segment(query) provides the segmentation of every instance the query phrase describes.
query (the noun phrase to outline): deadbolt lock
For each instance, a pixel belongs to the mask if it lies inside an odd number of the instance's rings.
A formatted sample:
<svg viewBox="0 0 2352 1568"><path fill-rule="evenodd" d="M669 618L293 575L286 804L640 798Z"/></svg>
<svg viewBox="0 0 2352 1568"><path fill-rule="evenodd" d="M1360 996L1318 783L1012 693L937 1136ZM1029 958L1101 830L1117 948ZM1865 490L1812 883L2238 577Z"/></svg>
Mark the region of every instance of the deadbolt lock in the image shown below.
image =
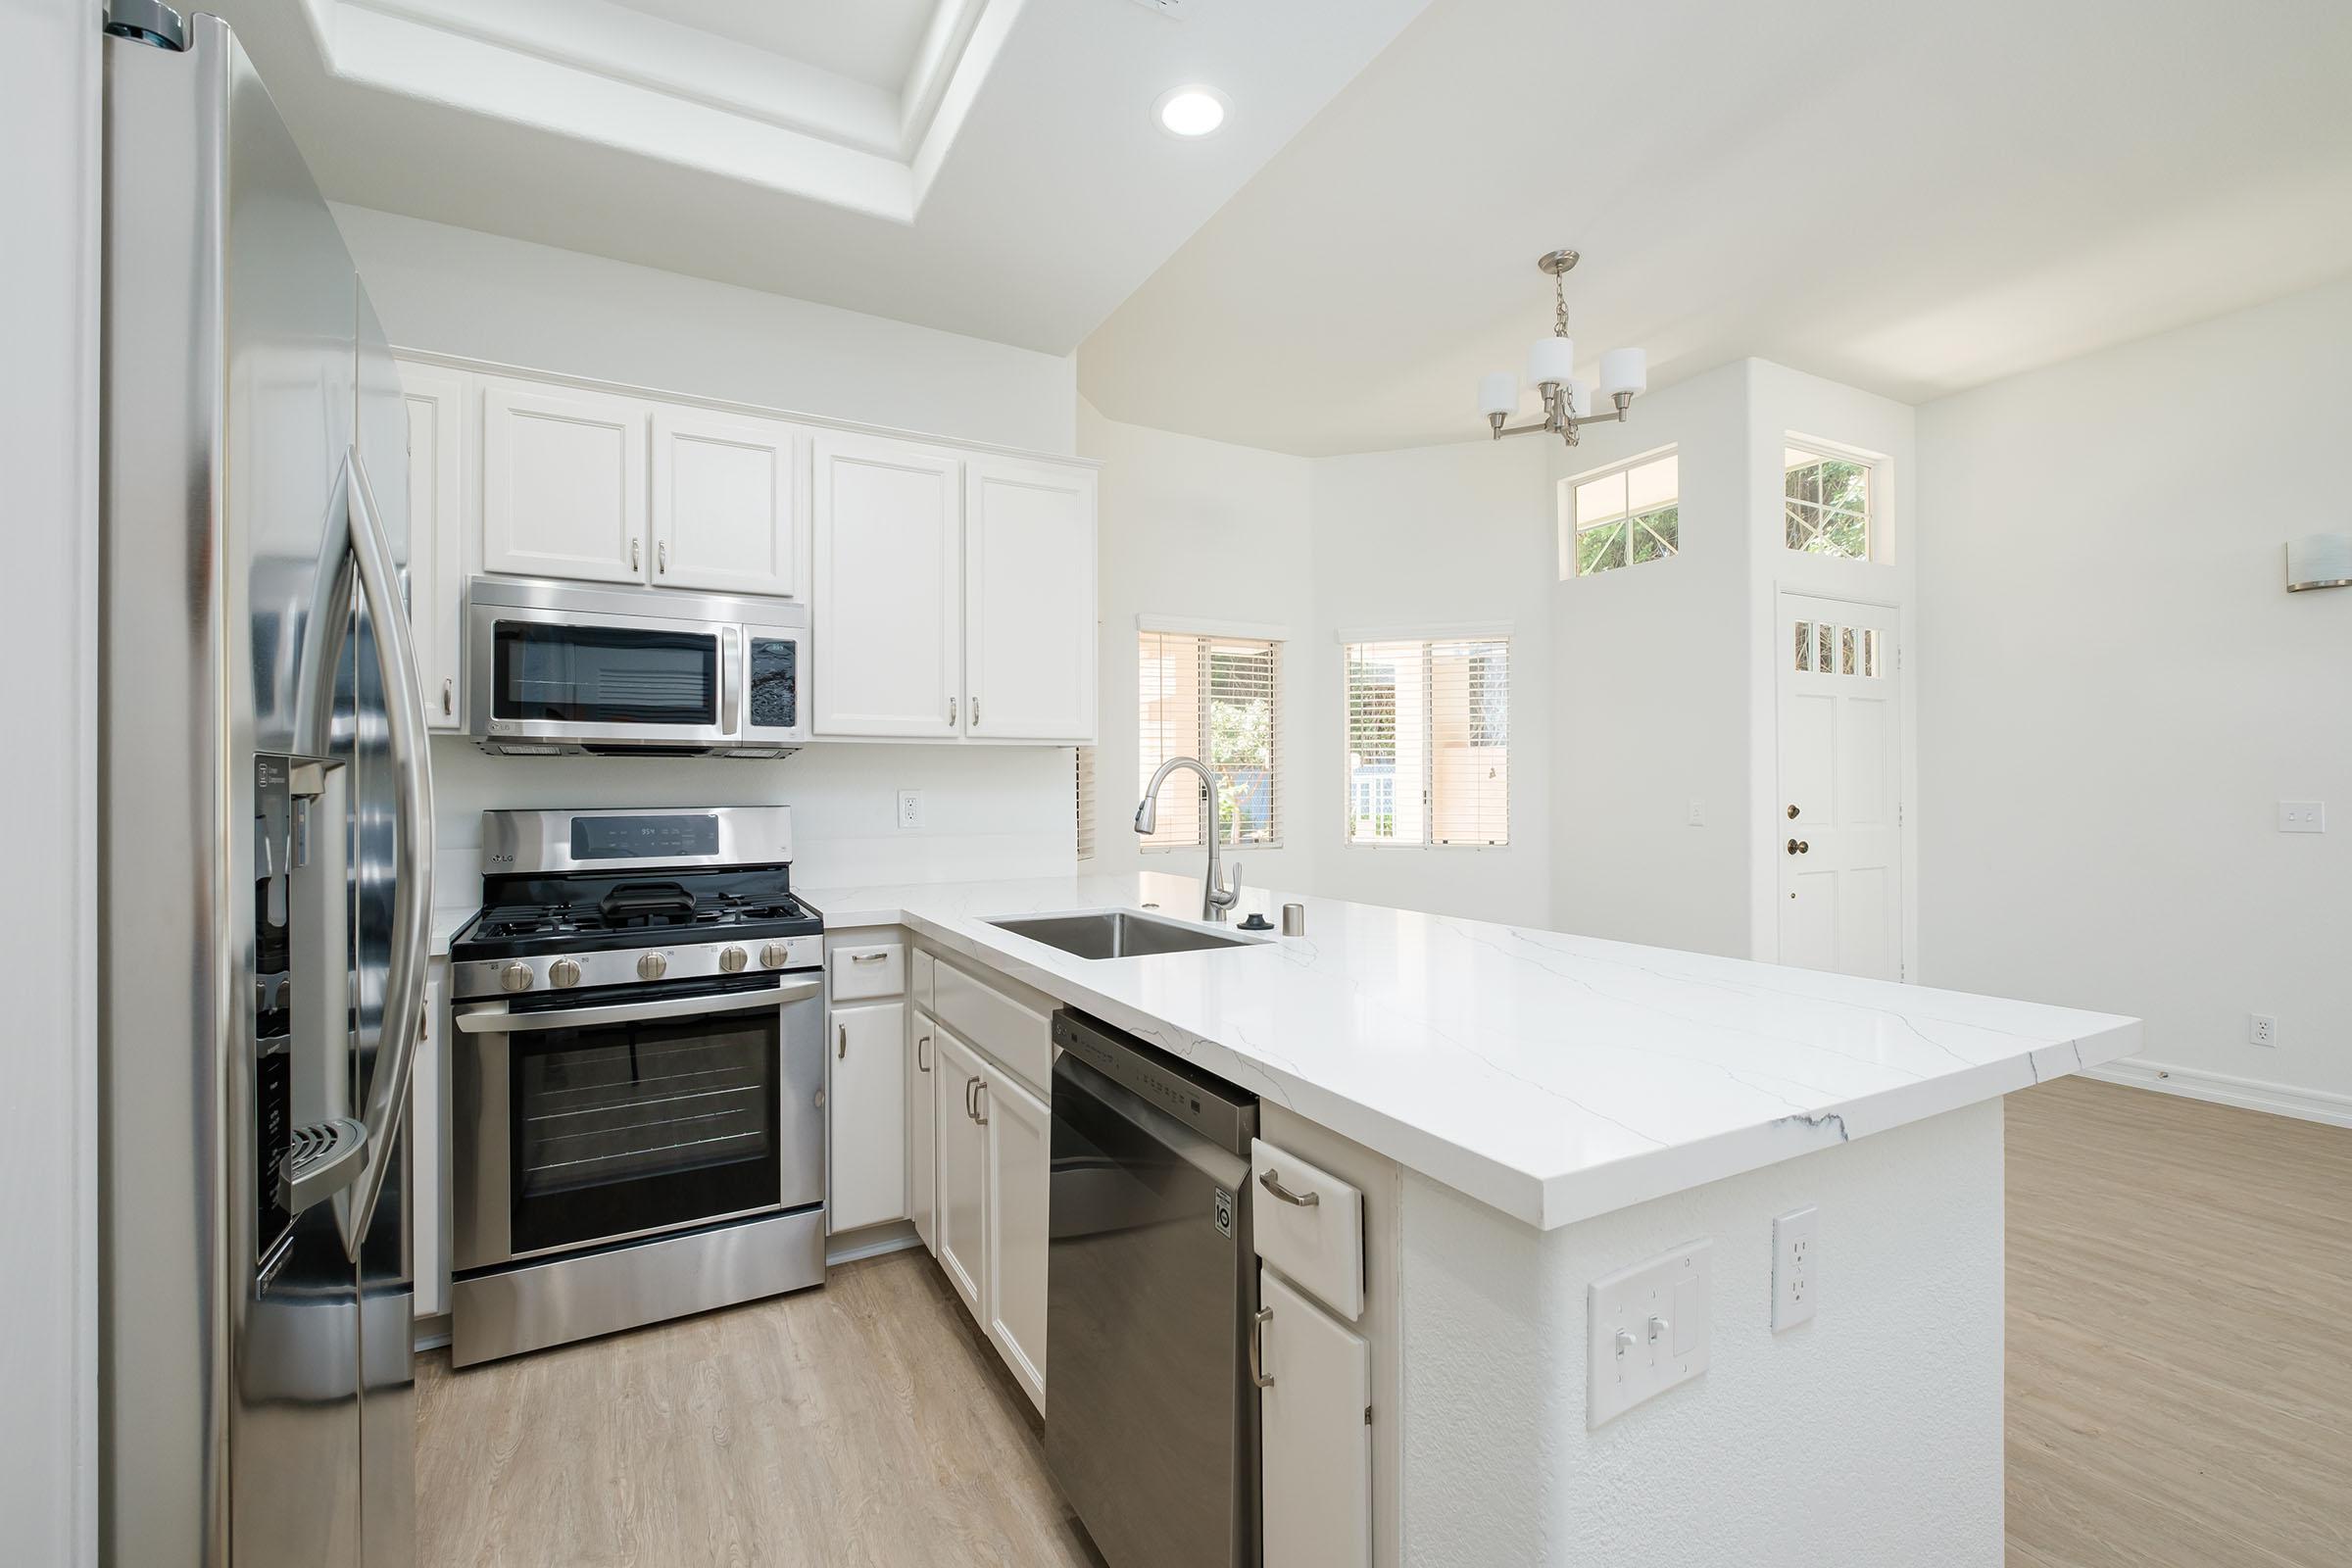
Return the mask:
<svg viewBox="0 0 2352 1568"><path fill-rule="evenodd" d="M1793 821L1799 814L1799 808L1795 805L1791 804L1787 808L1787 816Z"/></svg>

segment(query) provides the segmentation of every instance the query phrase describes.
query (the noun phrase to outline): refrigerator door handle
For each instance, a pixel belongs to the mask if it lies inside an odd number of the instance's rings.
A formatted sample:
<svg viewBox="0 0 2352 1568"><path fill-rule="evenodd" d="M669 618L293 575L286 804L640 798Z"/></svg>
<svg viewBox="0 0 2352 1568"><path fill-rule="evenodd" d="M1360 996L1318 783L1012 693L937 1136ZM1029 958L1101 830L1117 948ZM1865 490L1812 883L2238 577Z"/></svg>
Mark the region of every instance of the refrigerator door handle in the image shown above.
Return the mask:
<svg viewBox="0 0 2352 1568"><path fill-rule="evenodd" d="M396 791L396 855L391 943L377 1056L363 1109L364 1156L341 1163L327 1180L354 1188L345 1246L356 1261L391 1164L389 1150L405 1118L423 1011L429 946L430 874L433 805L424 700L399 577L356 446L347 452L337 488L346 524L339 539L330 531L326 552L335 561L331 571L322 570L311 623L317 652L301 671L296 707L298 735L308 755L324 758L330 749L334 674L349 637L351 593L355 582L368 613L382 673ZM322 1184L315 1184L313 1198L327 1196Z"/></svg>

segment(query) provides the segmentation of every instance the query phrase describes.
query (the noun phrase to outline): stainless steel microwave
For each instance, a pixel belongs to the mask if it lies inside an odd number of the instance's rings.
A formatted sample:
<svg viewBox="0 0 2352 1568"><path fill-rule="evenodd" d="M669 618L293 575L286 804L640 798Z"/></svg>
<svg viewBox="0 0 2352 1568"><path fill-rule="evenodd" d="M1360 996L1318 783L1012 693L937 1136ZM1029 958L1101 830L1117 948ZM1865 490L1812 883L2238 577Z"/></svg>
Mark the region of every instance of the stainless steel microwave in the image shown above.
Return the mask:
<svg viewBox="0 0 2352 1568"><path fill-rule="evenodd" d="M471 733L484 752L517 755L579 753L776 757L808 738L808 610L785 602L703 596L649 589L602 589L563 583L475 576L467 587L466 662Z"/></svg>

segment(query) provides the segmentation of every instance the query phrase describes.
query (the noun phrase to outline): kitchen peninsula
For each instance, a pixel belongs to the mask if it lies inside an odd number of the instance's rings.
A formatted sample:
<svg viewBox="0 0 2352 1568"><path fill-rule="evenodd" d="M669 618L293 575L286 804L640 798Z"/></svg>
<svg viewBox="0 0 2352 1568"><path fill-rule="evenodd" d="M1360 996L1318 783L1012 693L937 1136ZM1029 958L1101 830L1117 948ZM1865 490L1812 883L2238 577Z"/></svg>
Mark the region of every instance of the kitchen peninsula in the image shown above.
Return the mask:
<svg viewBox="0 0 2352 1568"><path fill-rule="evenodd" d="M1045 912L1142 908L1188 918L1200 908L1197 880L1147 874L808 891L834 932L902 930L923 961L1082 1011L1261 1098L1260 1136L1361 1193L1362 1298L1350 1328L1370 1345L1370 1539L1376 1564L1997 1562L2002 1551L2002 1096L2136 1051L2136 1020L1327 900L1305 899L1305 934L1203 951L1091 960L1011 933L991 921ZM1672 1274L1654 1311L1624 1271L1655 1262ZM1247 889L1232 916L1276 912L1290 895ZM1810 1239L1792 1268L1779 1250L1789 1234ZM1267 1529L1286 1504L1268 1470Z"/></svg>

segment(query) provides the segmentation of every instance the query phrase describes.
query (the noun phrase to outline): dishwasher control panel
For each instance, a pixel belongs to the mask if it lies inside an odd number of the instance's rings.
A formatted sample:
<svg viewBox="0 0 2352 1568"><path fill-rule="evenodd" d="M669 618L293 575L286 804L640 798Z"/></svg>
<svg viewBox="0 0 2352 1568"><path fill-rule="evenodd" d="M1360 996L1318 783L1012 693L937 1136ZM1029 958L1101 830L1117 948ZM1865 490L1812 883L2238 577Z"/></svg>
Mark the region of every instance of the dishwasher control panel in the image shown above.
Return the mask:
<svg viewBox="0 0 2352 1568"><path fill-rule="evenodd" d="M1235 1152L1245 1155L1257 1127L1257 1099L1141 1040L1069 1008L1061 1008L1052 1016L1052 1042L1173 1118Z"/></svg>

